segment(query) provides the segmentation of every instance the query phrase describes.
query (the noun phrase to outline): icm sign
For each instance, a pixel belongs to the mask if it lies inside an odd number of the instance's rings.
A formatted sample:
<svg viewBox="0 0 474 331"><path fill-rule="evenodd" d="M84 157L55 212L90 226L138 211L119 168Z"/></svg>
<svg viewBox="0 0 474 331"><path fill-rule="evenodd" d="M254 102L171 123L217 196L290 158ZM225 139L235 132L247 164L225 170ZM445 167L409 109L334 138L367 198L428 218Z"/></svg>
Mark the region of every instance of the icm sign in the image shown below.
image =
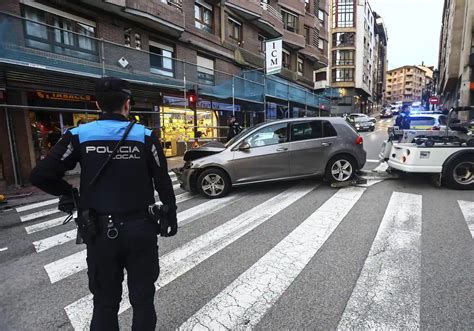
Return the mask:
<svg viewBox="0 0 474 331"><path fill-rule="evenodd" d="M271 74L275 74L280 73L282 65L282 39L274 39L272 40L266 41L266 74L270 75Z"/></svg>

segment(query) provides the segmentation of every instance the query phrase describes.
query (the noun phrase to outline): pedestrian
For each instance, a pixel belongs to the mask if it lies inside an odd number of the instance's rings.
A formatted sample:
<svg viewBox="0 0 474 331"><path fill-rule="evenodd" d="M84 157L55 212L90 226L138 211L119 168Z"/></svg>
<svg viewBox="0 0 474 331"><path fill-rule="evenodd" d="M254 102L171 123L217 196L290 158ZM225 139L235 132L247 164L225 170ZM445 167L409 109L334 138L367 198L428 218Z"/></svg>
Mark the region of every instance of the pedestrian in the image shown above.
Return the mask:
<svg viewBox="0 0 474 331"><path fill-rule="evenodd" d="M409 109L407 105L403 106L401 111L399 115L397 117L395 122L395 126L397 126L402 130L409 130L411 126L411 121L409 113Z"/></svg>
<svg viewBox="0 0 474 331"><path fill-rule="evenodd" d="M240 125L236 120L235 116L233 116L230 118L229 125L228 133L227 137L227 141L229 141L234 137L237 135L242 131L242 127Z"/></svg>
<svg viewBox="0 0 474 331"><path fill-rule="evenodd" d="M72 186L63 179L65 172L74 168L77 162L81 163L79 210L87 222L87 229L78 228L87 245L87 256L89 288L93 295L94 307L90 330L118 330L118 314L125 268L128 278L129 297L133 310L132 330L155 330L156 314L154 305L155 285L159 272L156 220L152 221L148 212L149 206L155 205L154 190L158 192L160 200L167 206L168 225L161 236L172 236L177 233L176 200L162 147L156 135L142 125L127 121L130 112L131 92L127 81L111 77L98 79L96 86L97 106L102 112L98 120L68 130L43 161L39 162L31 174L31 183L48 193L60 197L60 210L71 212L74 207ZM114 157L113 150L118 148Z"/></svg>

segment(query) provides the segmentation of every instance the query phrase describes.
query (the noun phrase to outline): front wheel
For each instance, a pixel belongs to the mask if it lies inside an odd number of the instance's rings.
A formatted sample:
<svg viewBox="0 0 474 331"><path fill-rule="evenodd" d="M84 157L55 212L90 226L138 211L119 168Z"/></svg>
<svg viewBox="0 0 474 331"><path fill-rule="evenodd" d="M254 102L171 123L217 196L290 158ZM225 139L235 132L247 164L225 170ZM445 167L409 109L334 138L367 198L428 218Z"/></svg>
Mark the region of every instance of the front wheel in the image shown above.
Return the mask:
<svg viewBox="0 0 474 331"><path fill-rule="evenodd" d="M211 168L203 171L198 177L197 182L197 189L200 194L209 199L221 198L227 195L231 188L231 183L229 178L227 174L223 171L219 169L215 168Z"/></svg>
<svg viewBox="0 0 474 331"><path fill-rule="evenodd" d="M465 155L467 156L462 156L454 160L450 161L445 170L444 175L447 186L453 189L466 190L470 190L474 189L474 155Z"/></svg>
<svg viewBox="0 0 474 331"><path fill-rule="evenodd" d="M335 156L328 162L326 170L326 178L332 183L337 183L346 182L352 180L355 175L356 168L354 160L352 158L345 155Z"/></svg>

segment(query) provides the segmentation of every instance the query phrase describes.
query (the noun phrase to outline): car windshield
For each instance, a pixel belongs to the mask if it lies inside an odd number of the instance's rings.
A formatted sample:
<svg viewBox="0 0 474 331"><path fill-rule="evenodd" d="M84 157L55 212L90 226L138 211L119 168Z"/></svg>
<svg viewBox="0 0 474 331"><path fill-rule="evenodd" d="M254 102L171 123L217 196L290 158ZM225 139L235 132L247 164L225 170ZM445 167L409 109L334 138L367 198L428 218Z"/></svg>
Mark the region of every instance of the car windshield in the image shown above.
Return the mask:
<svg viewBox="0 0 474 331"><path fill-rule="evenodd" d="M225 145L226 148L233 144L234 143L247 133L252 128L246 128L243 130L238 134L229 140Z"/></svg>

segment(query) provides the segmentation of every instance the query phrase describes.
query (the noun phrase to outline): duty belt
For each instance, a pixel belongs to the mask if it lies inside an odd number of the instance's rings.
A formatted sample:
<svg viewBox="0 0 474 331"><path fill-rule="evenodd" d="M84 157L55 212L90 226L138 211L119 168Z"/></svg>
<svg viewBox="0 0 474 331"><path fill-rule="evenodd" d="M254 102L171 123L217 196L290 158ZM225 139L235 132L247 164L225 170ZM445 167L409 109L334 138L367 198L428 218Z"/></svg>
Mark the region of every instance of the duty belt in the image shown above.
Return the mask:
<svg viewBox="0 0 474 331"><path fill-rule="evenodd" d="M119 234L118 230L116 226L116 222L120 222L121 225L124 222L134 221L138 218L143 218L148 216L148 213L145 211L139 211L141 212L120 213L104 214L100 214L96 215L99 228L107 228L106 236L110 239L116 239Z"/></svg>

